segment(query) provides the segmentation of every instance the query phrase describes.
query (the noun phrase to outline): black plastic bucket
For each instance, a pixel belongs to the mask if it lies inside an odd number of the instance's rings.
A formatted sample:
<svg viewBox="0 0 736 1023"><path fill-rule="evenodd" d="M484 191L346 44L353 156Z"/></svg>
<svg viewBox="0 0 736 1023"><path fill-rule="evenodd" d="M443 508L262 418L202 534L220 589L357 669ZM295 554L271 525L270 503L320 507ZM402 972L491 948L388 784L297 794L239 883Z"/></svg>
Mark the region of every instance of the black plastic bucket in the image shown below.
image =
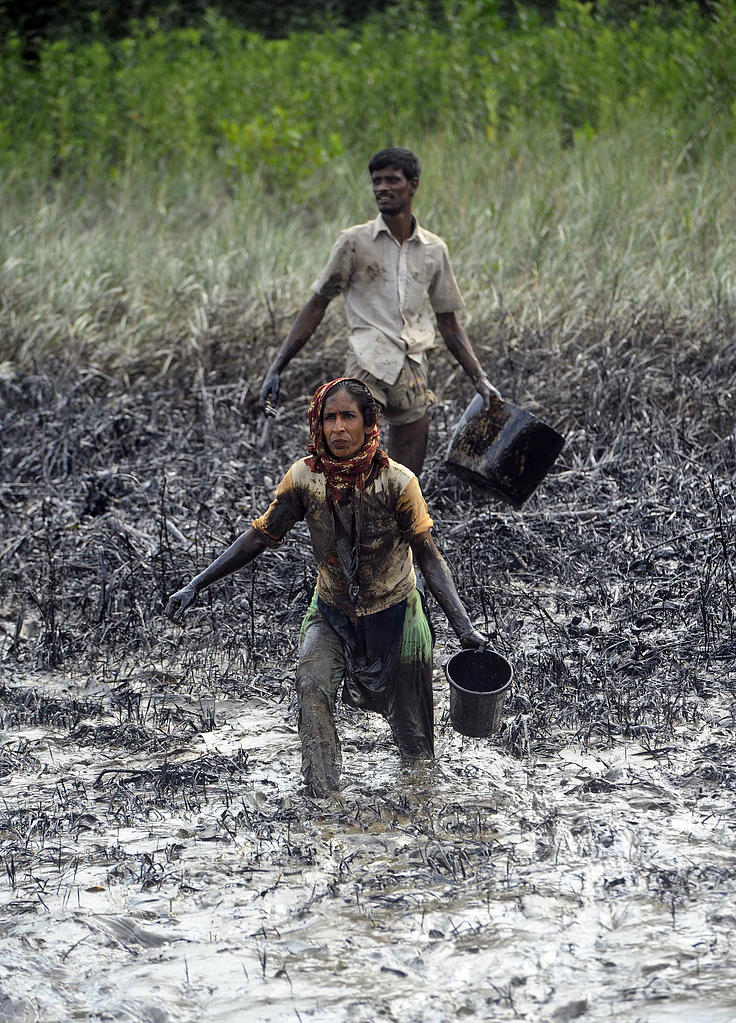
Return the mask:
<svg viewBox="0 0 736 1023"><path fill-rule="evenodd" d="M564 437L525 409L492 397L489 410L484 410L482 397L477 393L466 409L455 430L449 445L446 457L447 467L461 478L481 489L493 493L516 508L520 507L534 491L549 470L564 446Z"/></svg>
<svg viewBox="0 0 736 1023"><path fill-rule="evenodd" d="M486 737L498 729L506 696L510 689L513 675L511 663L497 652L489 650L462 650L450 658L444 667L450 690L450 716L453 729L464 735L474 737Z"/></svg>

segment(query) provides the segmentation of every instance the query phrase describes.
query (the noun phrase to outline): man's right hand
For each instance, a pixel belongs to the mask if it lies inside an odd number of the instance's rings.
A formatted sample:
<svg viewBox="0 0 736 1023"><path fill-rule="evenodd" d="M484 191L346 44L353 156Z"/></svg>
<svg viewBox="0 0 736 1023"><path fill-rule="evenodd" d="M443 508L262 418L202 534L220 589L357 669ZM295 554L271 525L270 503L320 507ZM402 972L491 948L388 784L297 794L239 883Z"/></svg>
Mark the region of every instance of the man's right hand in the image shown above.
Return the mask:
<svg viewBox="0 0 736 1023"><path fill-rule="evenodd" d="M175 593L169 599L165 611L166 615L174 622L180 622L184 611L196 601L199 592L191 581L184 587Z"/></svg>
<svg viewBox="0 0 736 1023"><path fill-rule="evenodd" d="M269 371L266 376L260 391L259 399L261 408L266 415L274 415L279 393L280 383L280 373L273 371Z"/></svg>

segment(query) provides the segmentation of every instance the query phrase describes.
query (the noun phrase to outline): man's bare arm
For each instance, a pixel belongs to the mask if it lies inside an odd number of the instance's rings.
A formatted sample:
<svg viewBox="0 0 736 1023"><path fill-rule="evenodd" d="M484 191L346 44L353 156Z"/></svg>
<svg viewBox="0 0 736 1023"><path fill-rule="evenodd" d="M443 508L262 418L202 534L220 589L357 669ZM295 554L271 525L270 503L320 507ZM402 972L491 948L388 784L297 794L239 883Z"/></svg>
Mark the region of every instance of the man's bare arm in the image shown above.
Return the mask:
<svg viewBox="0 0 736 1023"><path fill-rule="evenodd" d="M500 393L490 381L473 350L472 346L465 330L459 321L455 312L437 313L437 322L440 333L449 351L470 378L477 390L483 398L485 408L488 408L491 397L500 397Z"/></svg>
<svg viewBox="0 0 736 1023"><path fill-rule="evenodd" d="M281 373L292 359L305 345L323 319L329 300L314 292L299 312L280 349L266 373L260 392L260 405L265 409L266 400L275 405L278 398Z"/></svg>

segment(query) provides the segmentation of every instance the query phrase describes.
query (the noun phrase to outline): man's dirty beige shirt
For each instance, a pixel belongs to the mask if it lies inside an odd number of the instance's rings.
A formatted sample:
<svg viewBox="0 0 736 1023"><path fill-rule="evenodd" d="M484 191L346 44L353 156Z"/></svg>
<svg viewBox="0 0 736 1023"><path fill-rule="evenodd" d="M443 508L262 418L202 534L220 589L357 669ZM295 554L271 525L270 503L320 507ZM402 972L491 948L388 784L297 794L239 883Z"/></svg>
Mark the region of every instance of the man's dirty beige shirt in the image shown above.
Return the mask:
<svg viewBox="0 0 736 1023"><path fill-rule="evenodd" d="M343 292L345 296L347 320L350 328L349 346L359 365L374 376L390 385L396 381L407 356L419 360L421 353L432 347L435 341L435 314L461 310L464 304L450 264L447 246L441 238L420 227L415 219L412 235L402 245L396 240L380 214L375 220L348 228L339 233L325 268L312 286L312 290L328 300Z"/></svg>
<svg viewBox="0 0 736 1023"><path fill-rule="evenodd" d="M326 499L326 482L324 474L312 472L303 458L292 465L278 486L273 501L265 513L251 523L270 546L277 546L297 521L306 520L318 568L317 593L326 603L353 618L381 611L405 599L417 585L409 541L416 535L430 529L433 524L416 476L408 469L390 459L388 468L383 468L367 483L363 499L363 518L359 557L359 596L356 604L349 599L347 581L341 569L335 542L333 521Z"/></svg>

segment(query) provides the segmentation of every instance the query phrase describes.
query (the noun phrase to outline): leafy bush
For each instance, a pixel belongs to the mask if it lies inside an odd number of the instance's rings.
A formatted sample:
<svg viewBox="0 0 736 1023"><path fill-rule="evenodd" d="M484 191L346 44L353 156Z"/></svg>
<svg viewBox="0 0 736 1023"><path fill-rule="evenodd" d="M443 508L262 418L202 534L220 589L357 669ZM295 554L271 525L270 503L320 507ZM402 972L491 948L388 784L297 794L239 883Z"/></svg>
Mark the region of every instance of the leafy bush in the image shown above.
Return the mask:
<svg viewBox="0 0 736 1023"><path fill-rule="evenodd" d="M83 180L88 185L134 173L221 165L224 174L232 168L275 193L292 194L320 167L344 154L362 162L377 148L443 131L450 144L465 145L481 138L501 140L525 125L553 125L560 145L569 145L647 114L685 140L720 119L732 124L733 83L736 79L736 0L723 0L708 17L695 4L682 6L664 26L658 10L646 7L637 19L608 21L589 3L560 0L550 21L519 7L517 25L510 30L493 0L439 1L432 6L400 0L355 28L295 34L286 39L265 39L210 13L198 28L161 29L155 18L141 24L125 38L76 45L63 40L41 44L34 65L24 64L20 40L10 35L1 44L0 169L22 169L41 180L50 176Z"/></svg>

